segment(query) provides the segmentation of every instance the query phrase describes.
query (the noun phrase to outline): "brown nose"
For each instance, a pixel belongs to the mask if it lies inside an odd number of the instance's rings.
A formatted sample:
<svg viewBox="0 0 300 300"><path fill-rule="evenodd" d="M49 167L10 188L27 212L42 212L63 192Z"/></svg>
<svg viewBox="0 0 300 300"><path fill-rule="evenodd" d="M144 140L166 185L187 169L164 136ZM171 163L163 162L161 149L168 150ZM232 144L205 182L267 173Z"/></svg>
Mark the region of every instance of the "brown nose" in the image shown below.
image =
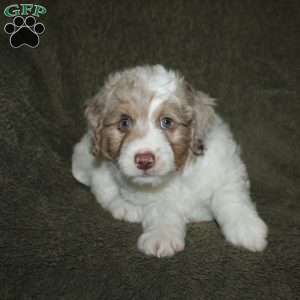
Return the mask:
<svg viewBox="0 0 300 300"><path fill-rule="evenodd" d="M153 166L155 162L155 157L153 153L149 152L145 152L143 153L139 153L135 155L135 161L137 168L143 170L147 170L153 167Z"/></svg>

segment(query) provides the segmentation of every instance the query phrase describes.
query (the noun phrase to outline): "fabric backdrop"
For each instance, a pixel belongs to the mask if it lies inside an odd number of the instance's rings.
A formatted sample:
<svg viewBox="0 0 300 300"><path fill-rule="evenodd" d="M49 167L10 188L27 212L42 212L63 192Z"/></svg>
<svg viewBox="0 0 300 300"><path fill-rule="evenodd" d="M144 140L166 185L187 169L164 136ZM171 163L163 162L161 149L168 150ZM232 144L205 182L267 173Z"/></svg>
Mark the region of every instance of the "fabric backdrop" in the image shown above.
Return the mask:
<svg viewBox="0 0 300 300"><path fill-rule="evenodd" d="M300 299L300 148L299 49L300 8L299 1L140 1L136 0L124 1L58 1L39 1L48 9L47 15L38 18L47 27L36 50L25 47L11 49L8 36L1 28L0 39L0 293L0 299L86 299L90 300L135 299ZM180 70L191 84L218 99L217 110L230 125L237 140L241 144L252 184L252 196L262 217L269 226L269 246L264 253L254 253L232 247L224 239L214 222L188 225L186 250L169 259L147 257L136 249L136 242L142 226L115 220L97 204L89 190L75 181L70 173L70 159L73 145L85 130L82 108L85 99L95 93L110 72L136 65L158 63ZM2 14L0 28L11 20ZM1 1L1 10L5 8L12 1Z"/></svg>

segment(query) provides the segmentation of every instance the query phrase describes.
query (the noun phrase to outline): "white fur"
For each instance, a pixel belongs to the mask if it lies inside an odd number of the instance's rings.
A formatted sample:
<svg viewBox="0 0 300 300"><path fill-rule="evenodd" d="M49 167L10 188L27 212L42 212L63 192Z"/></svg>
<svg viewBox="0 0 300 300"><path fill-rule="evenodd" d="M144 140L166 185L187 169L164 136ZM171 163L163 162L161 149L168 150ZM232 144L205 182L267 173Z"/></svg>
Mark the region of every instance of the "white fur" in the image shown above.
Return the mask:
<svg viewBox="0 0 300 300"><path fill-rule="evenodd" d="M159 65L154 65L151 69L147 69L143 67L137 67L141 69L139 71L138 69L139 75L143 81L147 82L147 86L149 90L155 93L156 95L161 96L167 97L171 94L176 90L176 80L177 80L175 72L171 70L166 70L163 66ZM149 72L146 71L151 71Z"/></svg>
<svg viewBox="0 0 300 300"><path fill-rule="evenodd" d="M144 230L138 241L138 248L146 254L159 257L164 256L170 256L184 249L185 225L189 222L209 221L216 219L226 239L234 245L243 247L253 251L261 251L266 247L267 227L258 215L249 195L249 182L245 166L240 158L239 148L235 142L227 125L217 116L205 140L206 151L204 156L200 156L193 161L186 165L182 173L175 172L174 154L166 139L159 129L155 128L151 116L160 104L162 100L158 97L153 102L149 115L149 121L143 138L135 140L122 148L118 164L104 160L98 164L90 153L91 141L88 132L75 147L72 162L72 171L75 178L82 183L90 186L100 204L111 212L115 218L126 220L130 222L141 222ZM157 163L147 176L143 177L141 170L137 169L134 163L134 156L137 152L143 150L152 151L158 159ZM168 86L166 92L170 94L175 87ZM152 88L158 89L158 80L152 84ZM175 82L171 77L167 82Z"/></svg>
<svg viewBox="0 0 300 300"><path fill-rule="evenodd" d="M75 178L81 183L89 186L90 184L92 171L94 167L94 162L95 164L94 158L91 154L91 139L89 135L89 132L82 137L82 138L80 142L75 145L72 158L72 173Z"/></svg>

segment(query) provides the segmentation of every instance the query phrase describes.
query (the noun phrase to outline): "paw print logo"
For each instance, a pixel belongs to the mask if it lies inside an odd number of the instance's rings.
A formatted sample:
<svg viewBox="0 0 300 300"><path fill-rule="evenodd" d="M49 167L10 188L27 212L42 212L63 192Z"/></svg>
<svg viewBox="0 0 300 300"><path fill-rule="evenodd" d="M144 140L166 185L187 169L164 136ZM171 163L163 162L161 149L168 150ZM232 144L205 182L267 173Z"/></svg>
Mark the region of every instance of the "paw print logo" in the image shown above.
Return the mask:
<svg viewBox="0 0 300 300"><path fill-rule="evenodd" d="M39 37L45 30L45 26L41 23L36 21L36 19L32 16L27 16L25 19L21 16L16 16L11 23L7 23L4 28L4 31L8 34L10 34L10 43L13 48L18 48L23 45L27 45L28 47L35 48L39 45L40 37Z"/></svg>

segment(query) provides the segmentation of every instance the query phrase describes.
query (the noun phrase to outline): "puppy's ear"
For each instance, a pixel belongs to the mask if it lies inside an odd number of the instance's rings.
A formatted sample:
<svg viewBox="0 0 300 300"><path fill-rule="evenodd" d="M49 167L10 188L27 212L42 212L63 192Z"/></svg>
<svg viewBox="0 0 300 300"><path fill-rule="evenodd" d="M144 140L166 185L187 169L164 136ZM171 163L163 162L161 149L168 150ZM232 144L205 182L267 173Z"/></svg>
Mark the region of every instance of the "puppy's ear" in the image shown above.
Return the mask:
<svg viewBox="0 0 300 300"><path fill-rule="evenodd" d="M88 126L88 128L92 135L92 152L94 156L96 156L100 155L101 149L100 150L101 140L101 133L103 126L103 121L105 105L105 99L104 95L102 91L101 91L94 96L86 101L84 106L85 108L85 116L87 120Z"/></svg>
<svg viewBox="0 0 300 300"><path fill-rule="evenodd" d="M215 100L204 93L200 91L195 90L187 83L187 92L189 96L191 106L193 110L192 130L191 147L192 152L196 155L202 155L205 147L204 143L206 134L214 120L215 116L214 108L213 108L215 104Z"/></svg>

